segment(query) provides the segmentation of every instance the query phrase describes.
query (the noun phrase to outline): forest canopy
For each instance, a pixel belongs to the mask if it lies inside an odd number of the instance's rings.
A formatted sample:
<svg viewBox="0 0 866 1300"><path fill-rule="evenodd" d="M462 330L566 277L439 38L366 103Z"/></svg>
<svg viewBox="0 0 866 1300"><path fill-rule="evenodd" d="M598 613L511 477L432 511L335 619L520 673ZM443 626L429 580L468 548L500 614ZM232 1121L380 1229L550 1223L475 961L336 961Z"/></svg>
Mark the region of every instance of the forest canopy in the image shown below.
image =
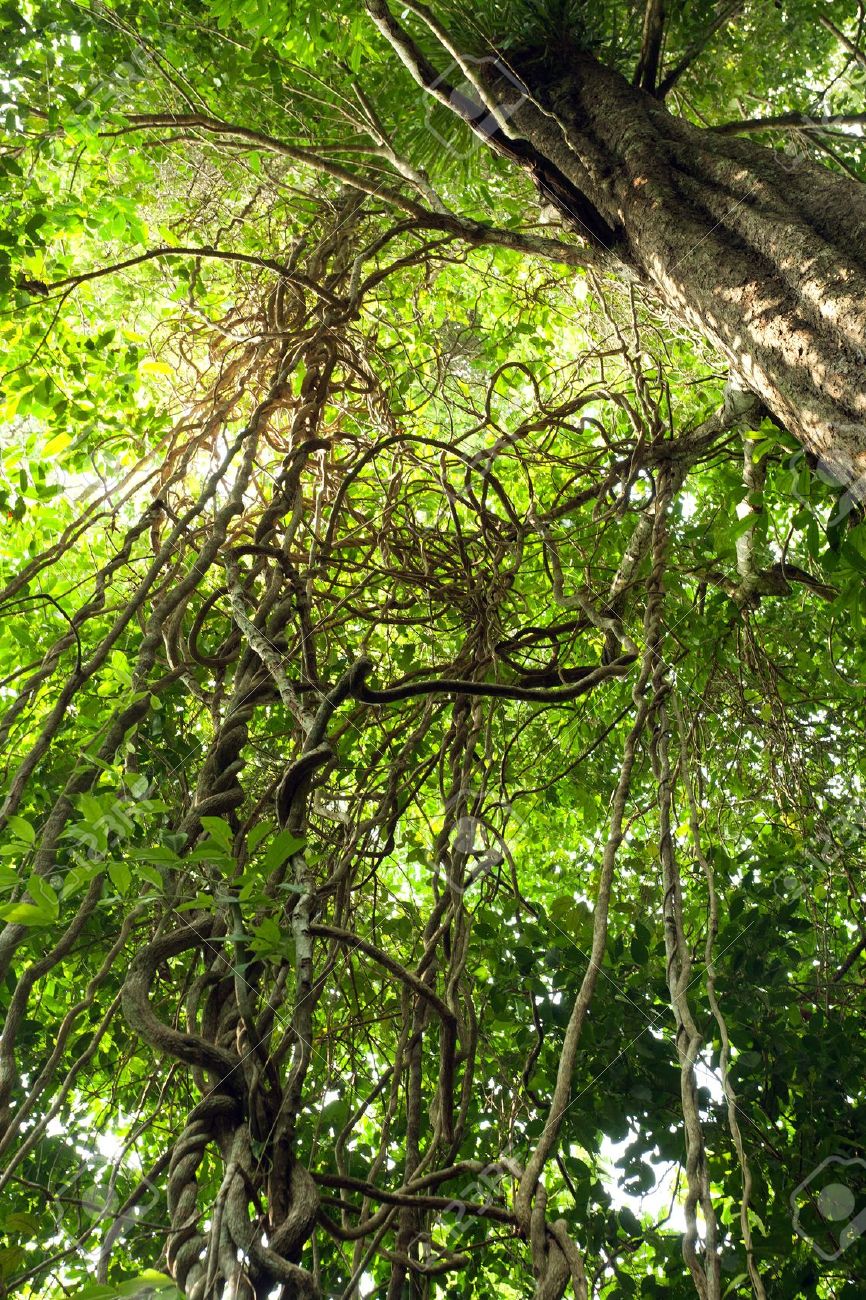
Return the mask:
<svg viewBox="0 0 866 1300"><path fill-rule="evenodd" d="M421 1300L476 1298L855 1300L866 1276L864 739L866 520L866 6L853 0L399 0L191 0L0 3L0 293L0 1289L32 1299Z"/></svg>

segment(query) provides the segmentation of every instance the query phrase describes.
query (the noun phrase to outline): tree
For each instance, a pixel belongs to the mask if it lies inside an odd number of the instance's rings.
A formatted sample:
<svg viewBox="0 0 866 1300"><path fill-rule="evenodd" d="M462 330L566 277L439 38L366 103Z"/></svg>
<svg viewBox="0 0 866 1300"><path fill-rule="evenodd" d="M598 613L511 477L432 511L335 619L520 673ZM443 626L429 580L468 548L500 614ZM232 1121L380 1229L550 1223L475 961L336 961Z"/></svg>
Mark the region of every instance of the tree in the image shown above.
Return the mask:
<svg viewBox="0 0 866 1300"><path fill-rule="evenodd" d="M4 1288L32 1296L406 1297L857 1296L864 1264L863 989L863 582L866 540L858 489L863 389L855 367L860 325L863 24L837 5L500 5L478 13L345 2L330 13L215 0L196 6L37 7L8 17L3 262L5 355L0 558L2 741L0 1139ZM746 281L770 310L744 311ZM785 353L797 328L813 352Z"/></svg>
<svg viewBox="0 0 866 1300"><path fill-rule="evenodd" d="M866 337L866 194L860 181L804 159L794 170L776 150L696 125L667 111L662 100L678 79L678 67L660 80L659 59L665 26L664 0L649 0L638 67L632 83L585 48L579 29L525 51L518 46L505 63L490 57L464 64L472 79L470 95L456 93L395 20L385 0L369 0L370 13L418 82L464 117L485 142L529 169L541 191L577 230L632 268L684 321L695 326L793 434L847 482L858 481L866 464L866 398L863 342ZM422 4L411 3L407 11L420 17L450 57L461 47Z"/></svg>

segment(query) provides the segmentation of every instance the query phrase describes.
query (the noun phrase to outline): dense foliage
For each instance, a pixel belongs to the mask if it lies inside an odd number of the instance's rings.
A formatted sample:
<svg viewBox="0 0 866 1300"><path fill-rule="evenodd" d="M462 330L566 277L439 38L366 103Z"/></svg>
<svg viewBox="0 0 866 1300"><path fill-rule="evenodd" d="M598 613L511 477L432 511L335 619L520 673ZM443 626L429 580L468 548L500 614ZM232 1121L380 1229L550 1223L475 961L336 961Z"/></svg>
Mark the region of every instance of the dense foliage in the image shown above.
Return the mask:
<svg viewBox="0 0 866 1300"><path fill-rule="evenodd" d="M110 1297L179 1288L189 1297L560 1297L857 1297L866 1271L863 825L866 524L857 494L831 477L646 288L547 213L531 181L416 85L361 4L252 0L92 4L3 5L2 421L0 575L0 922L0 1277L5 1295ZM756 133L797 169L804 157L863 178L864 11L840 0L670 4L525 2L437 8L467 68L494 55L516 66L581 48L628 73L655 53L672 107L692 121ZM437 67L449 64L431 14L413 2L402 16Z"/></svg>

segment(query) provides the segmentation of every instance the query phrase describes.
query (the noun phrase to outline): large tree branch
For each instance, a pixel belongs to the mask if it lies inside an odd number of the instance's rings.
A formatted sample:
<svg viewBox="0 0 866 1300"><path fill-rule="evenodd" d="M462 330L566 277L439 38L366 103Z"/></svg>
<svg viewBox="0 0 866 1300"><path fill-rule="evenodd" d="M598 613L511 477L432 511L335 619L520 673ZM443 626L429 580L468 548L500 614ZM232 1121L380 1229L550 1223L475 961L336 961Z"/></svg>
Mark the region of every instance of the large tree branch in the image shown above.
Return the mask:
<svg viewBox="0 0 866 1300"><path fill-rule="evenodd" d="M456 1028L456 1018L453 1012L435 991L423 980L375 945L352 932L335 926L313 923L310 928L312 934L348 945L351 951L357 950L368 956L405 984L418 996L426 1000L436 1011L443 1023Z"/></svg>
<svg viewBox="0 0 866 1300"><path fill-rule="evenodd" d="M574 267L608 269L612 260L603 247L585 242L578 245L530 233L518 232L491 226L452 214L431 214L421 223L426 227L452 231L456 237L474 246L499 247Z"/></svg>
<svg viewBox="0 0 866 1300"><path fill-rule="evenodd" d="M824 28L834 35L839 42L861 67L866 68L866 52L862 51L854 42L849 39L833 21L824 15L819 15L819 20Z"/></svg>
<svg viewBox="0 0 866 1300"><path fill-rule="evenodd" d="M206 244L205 246L161 246L121 261L49 282L42 287L47 291L78 286L84 283L161 258L186 257L207 258L260 267L274 271L283 278L315 293L333 306L341 306L340 301L326 289L304 276L292 271L288 266L270 258L237 252L220 250Z"/></svg>
<svg viewBox="0 0 866 1300"><path fill-rule="evenodd" d="M352 172L339 164L324 158L316 151L292 145L281 139L249 127L245 127L201 114L129 114L129 126L103 135L123 135L135 130L178 129L196 130L226 139L244 141L253 149L265 151L308 166L333 178L348 186L384 200L414 216L420 216L426 212L425 208L385 184Z"/></svg>
<svg viewBox="0 0 866 1300"><path fill-rule="evenodd" d="M626 675L637 656L630 653L622 655L612 662L585 669L584 675L574 684L558 689L549 690L528 688L515 685L446 678L434 680L408 682L389 688L378 690L367 686L364 680L372 670L373 664L368 660L361 660L357 666L361 670L353 694L360 702L370 704L388 704L415 697L436 694L457 694L472 697L488 697L548 704L564 703L577 698L605 680Z"/></svg>
<svg viewBox="0 0 866 1300"><path fill-rule="evenodd" d="M321 1186L355 1191L370 1199L387 1204L446 1211L452 1213L468 1214L479 1217L492 1219L500 1223L514 1224L514 1216L509 1210L490 1203L476 1204L465 1200L383 1189L363 1180L349 1176L315 1172L312 1176L315 1182Z"/></svg>
<svg viewBox="0 0 866 1300"><path fill-rule="evenodd" d="M493 98L479 73L479 65L477 60L467 58L459 46L426 5L417 0L403 0L404 7L422 20L457 66L469 85L471 85L480 102L480 107L492 116L493 120L505 136L512 136L508 124L508 117ZM452 91L449 107L454 108L454 92ZM504 65L497 70L505 72Z"/></svg>
<svg viewBox="0 0 866 1300"><path fill-rule="evenodd" d="M429 61L411 37L396 20L384 0L366 0L366 9L376 27L384 37L419 86L450 110L463 118L469 126L475 128L474 117L468 100L456 93L454 88ZM444 43L439 29L440 43ZM417 4L412 11L418 12ZM478 78L473 78L474 85Z"/></svg>
<svg viewBox="0 0 866 1300"><path fill-rule="evenodd" d="M527 88L497 59L490 61L496 75L488 84L482 83L476 68L473 74L473 85L480 85L486 111L479 113L479 106L445 82L411 37L395 19L385 0L366 0L366 8L373 21L418 84L463 121L495 152L511 160L530 174L539 191L584 232L591 242L608 252L617 241L617 233L573 181L569 180L550 159L546 158L522 137L513 138L500 128L502 97L506 88L517 95L515 107L531 97ZM439 41L451 48L450 38L440 35Z"/></svg>
<svg viewBox="0 0 866 1300"><path fill-rule="evenodd" d="M150 1004L150 989L158 967L187 950L207 945L214 923L213 916L197 914L195 919L179 929L161 936L142 949L133 959L122 989L123 1009L130 1026L153 1047L186 1063L209 1071L217 1076L217 1085L236 1096L243 1096L245 1085L238 1055L195 1034L184 1033L158 1019Z"/></svg>
<svg viewBox="0 0 866 1300"><path fill-rule="evenodd" d="M647 0L645 11L641 50L633 80L634 84L650 94L655 93L665 26L665 0Z"/></svg>
<svg viewBox="0 0 866 1300"><path fill-rule="evenodd" d="M433 211L397 190L322 158L316 151L293 146L264 132L200 114L134 114L129 117L130 125L119 132L105 133L114 135L136 130L152 130L162 128L194 129L229 140L245 141L251 149L262 150L296 161L373 197L379 198L415 218L421 228L446 231L474 246L502 247L568 265L607 267L608 261L602 248L576 245L534 234L506 230L451 212ZM200 249L196 255L219 256L227 259L256 261L285 274L281 267L267 259ZM451 101L441 82L433 93L455 112L459 112L459 102ZM118 264L116 270L135 263L131 262ZM160 256L157 249L146 256ZM522 154L518 160L527 164Z"/></svg>
<svg viewBox="0 0 866 1300"><path fill-rule="evenodd" d="M720 135L733 135L745 132L753 132L765 130L772 131L795 129L814 131L824 130L829 126L845 127L866 124L866 112L833 114L817 117L801 111L792 111L769 118L756 118L731 121L713 126L709 129Z"/></svg>

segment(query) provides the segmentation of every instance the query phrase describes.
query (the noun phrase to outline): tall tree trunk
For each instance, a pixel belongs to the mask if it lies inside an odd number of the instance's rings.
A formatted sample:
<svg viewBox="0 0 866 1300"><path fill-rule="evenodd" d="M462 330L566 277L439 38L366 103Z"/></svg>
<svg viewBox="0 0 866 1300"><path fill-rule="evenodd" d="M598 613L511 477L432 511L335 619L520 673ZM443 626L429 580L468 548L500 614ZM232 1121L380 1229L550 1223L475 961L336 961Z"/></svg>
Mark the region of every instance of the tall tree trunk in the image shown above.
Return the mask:
<svg viewBox="0 0 866 1300"><path fill-rule="evenodd" d="M753 142L721 135L673 116L658 99L583 52L561 54L555 66L533 58L486 59L472 66L473 95L483 96L488 113L479 114L465 96L451 92L381 0L366 0L372 17L419 82L473 126L489 145L531 171L542 191L576 226L637 272L672 310L707 339L786 427L860 498L866 498L866 187L803 159L793 160ZM421 4L412 3L412 13L428 13Z"/></svg>
<svg viewBox="0 0 866 1300"><path fill-rule="evenodd" d="M589 57L579 56L565 75L531 93L514 109L508 125L577 192L570 197L567 186L545 184L543 166L537 173L551 200L567 215L580 217L587 201L613 233L613 251L654 288L664 302L722 352L739 375L799 440L846 482L866 481L866 194L866 187L805 160L792 161L753 142L723 137L673 116L661 103Z"/></svg>

